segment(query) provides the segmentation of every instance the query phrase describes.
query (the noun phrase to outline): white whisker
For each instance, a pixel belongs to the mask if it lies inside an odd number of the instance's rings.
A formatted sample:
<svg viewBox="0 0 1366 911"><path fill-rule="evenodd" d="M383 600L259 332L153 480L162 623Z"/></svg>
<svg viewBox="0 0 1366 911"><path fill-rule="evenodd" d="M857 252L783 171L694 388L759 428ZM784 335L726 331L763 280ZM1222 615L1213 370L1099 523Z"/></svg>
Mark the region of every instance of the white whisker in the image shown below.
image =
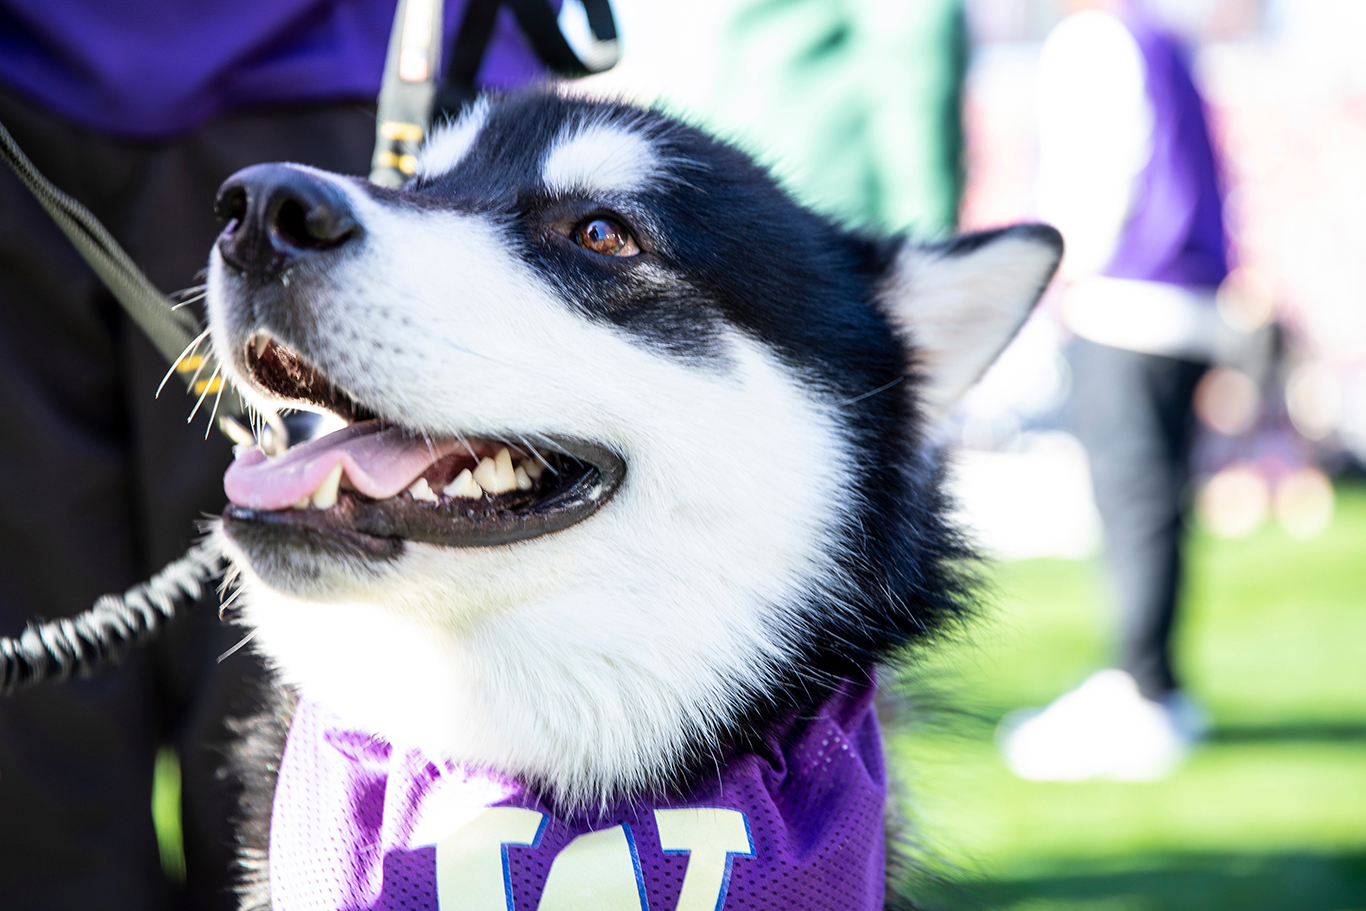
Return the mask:
<svg viewBox="0 0 1366 911"><path fill-rule="evenodd" d="M881 386L847 400L840 404L847 405L853 404L868 398L893 387L904 381L907 377L901 376Z"/></svg>
<svg viewBox="0 0 1366 911"><path fill-rule="evenodd" d="M458 434L457 438L469 454L477 463L480 459L470 444L466 436L463 434Z"/></svg>
<svg viewBox="0 0 1366 911"><path fill-rule="evenodd" d="M171 375L176 372L177 366L187 357L194 353L210 333L210 329L206 329L192 340L175 360L164 376L157 388L154 398L158 397Z"/></svg>
<svg viewBox="0 0 1366 911"><path fill-rule="evenodd" d="M541 433L535 433L532 435L543 441L544 447L560 454L570 456L571 454L552 438Z"/></svg>
<svg viewBox="0 0 1366 911"><path fill-rule="evenodd" d="M219 620L224 619L227 612L241 595L244 589L238 587L224 600L220 603L219 614ZM222 593L220 590L220 598Z"/></svg>
<svg viewBox="0 0 1366 911"><path fill-rule="evenodd" d="M226 651L217 658L217 663L220 663L239 650L256 636L256 630L253 630L245 636L245 637L232 647Z"/></svg>
<svg viewBox="0 0 1366 911"><path fill-rule="evenodd" d="M196 369L190 378L187 383L187 387L192 388L196 383L205 365L214 359L210 356L206 355ZM215 362L215 370L218 366Z"/></svg>
<svg viewBox="0 0 1366 911"><path fill-rule="evenodd" d="M228 386L228 380L222 379L217 392L204 438L207 440L212 429L215 425L216 414L224 391Z"/></svg>
<svg viewBox="0 0 1366 911"><path fill-rule="evenodd" d="M552 474L557 474L554 468L545 459L539 452L537 448L533 445L522 435L518 434L518 438L522 446L543 465L546 469L550 470Z"/></svg>
<svg viewBox="0 0 1366 911"><path fill-rule="evenodd" d="M209 379L205 383L204 389L191 412L186 421L187 424L192 422L200 407L208 394L209 390L213 388L214 380L219 377L221 366L215 368Z"/></svg>

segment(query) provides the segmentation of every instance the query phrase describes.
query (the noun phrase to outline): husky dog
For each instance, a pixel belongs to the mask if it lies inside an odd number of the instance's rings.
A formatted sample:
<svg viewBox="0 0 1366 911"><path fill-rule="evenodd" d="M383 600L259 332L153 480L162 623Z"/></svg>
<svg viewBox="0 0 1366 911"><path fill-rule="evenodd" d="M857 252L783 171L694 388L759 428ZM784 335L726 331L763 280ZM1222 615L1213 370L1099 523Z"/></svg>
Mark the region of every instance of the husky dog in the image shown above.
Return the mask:
<svg viewBox="0 0 1366 911"><path fill-rule="evenodd" d="M224 478L230 501L216 535L237 569L243 619L298 701L277 724L289 741L254 747L264 792L253 797L270 834L247 834L248 907L603 910L882 908L884 768L871 701L877 662L929 636L965 609L968 549L949 522L931 435L937 419L1004 347L1050 279L1062 251L1058 233L1037 224L967 236L936 246L858 236L799 206L741 152L653 111L538 92L482 100L431 139L402 191L289 164L253 166L224 183L217 207L228 222L212 256L207 296L215 349L237 387L260 405L329 411L347 426L273 457L245 450Z"/></svg>

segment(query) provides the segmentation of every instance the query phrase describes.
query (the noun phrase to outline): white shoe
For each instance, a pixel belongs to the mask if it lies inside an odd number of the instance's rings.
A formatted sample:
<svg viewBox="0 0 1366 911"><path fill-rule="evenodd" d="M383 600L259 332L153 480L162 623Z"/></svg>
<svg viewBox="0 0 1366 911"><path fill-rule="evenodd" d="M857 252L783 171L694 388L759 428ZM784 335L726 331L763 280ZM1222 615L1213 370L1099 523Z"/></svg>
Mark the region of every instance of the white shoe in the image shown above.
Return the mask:
<svg viewBox="0 0 1366 911"><path fill-rule="evenodd" d="M1109 669L1094 673L1078 687L1060 697L1044 709L1013 713L1002 720L997 732L998 745L1009 768L1021 778L1038 781L1071 781L1100 778L1128 781L1151 781L1167 776L1180 764L1201 732L1202 718L1197 708L1182 694L1176 694L1159 704L1142 696L1133 677L1123 670Z"/></svg>

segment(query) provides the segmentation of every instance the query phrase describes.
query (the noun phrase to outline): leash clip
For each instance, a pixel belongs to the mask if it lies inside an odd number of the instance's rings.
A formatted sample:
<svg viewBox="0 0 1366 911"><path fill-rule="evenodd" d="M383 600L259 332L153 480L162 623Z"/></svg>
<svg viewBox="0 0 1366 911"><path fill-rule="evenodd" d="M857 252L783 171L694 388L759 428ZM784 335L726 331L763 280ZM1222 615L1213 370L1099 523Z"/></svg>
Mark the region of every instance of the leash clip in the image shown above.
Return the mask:
<svg viewBox="0 0 1366 911"><path fill-rule="evenodd" d="M375 184L391 188L401 187L416 171L417 154L426 136L437 91L437 75L440 71L443 31L442 0L400 0L389 42L381 91L379 96L375 147L369 179Z"/></svg>

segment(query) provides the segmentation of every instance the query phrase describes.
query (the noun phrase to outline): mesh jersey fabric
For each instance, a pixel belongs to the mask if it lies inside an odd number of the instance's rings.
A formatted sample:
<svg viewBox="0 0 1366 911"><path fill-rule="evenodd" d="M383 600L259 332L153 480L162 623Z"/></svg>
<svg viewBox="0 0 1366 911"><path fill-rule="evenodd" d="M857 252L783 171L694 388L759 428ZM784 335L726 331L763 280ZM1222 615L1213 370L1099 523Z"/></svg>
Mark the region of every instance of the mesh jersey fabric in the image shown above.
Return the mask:
<svg viewBox="0 0 1366 911"><path fill-rule="evenodd" d="M342 909L519 909L595 908L599 911L769 911L870 911L883 908L885 775L871 677L844 683L813 716L781 726L767 741L765 751L737 756L687 793L559 816L549 803L516 781L438 761L346 728L317 702L299 702L279 772L271 823L269 872L273 907L282 911L338 911ZM521 825L519 836L487 825L491 822Z"/></svg>

